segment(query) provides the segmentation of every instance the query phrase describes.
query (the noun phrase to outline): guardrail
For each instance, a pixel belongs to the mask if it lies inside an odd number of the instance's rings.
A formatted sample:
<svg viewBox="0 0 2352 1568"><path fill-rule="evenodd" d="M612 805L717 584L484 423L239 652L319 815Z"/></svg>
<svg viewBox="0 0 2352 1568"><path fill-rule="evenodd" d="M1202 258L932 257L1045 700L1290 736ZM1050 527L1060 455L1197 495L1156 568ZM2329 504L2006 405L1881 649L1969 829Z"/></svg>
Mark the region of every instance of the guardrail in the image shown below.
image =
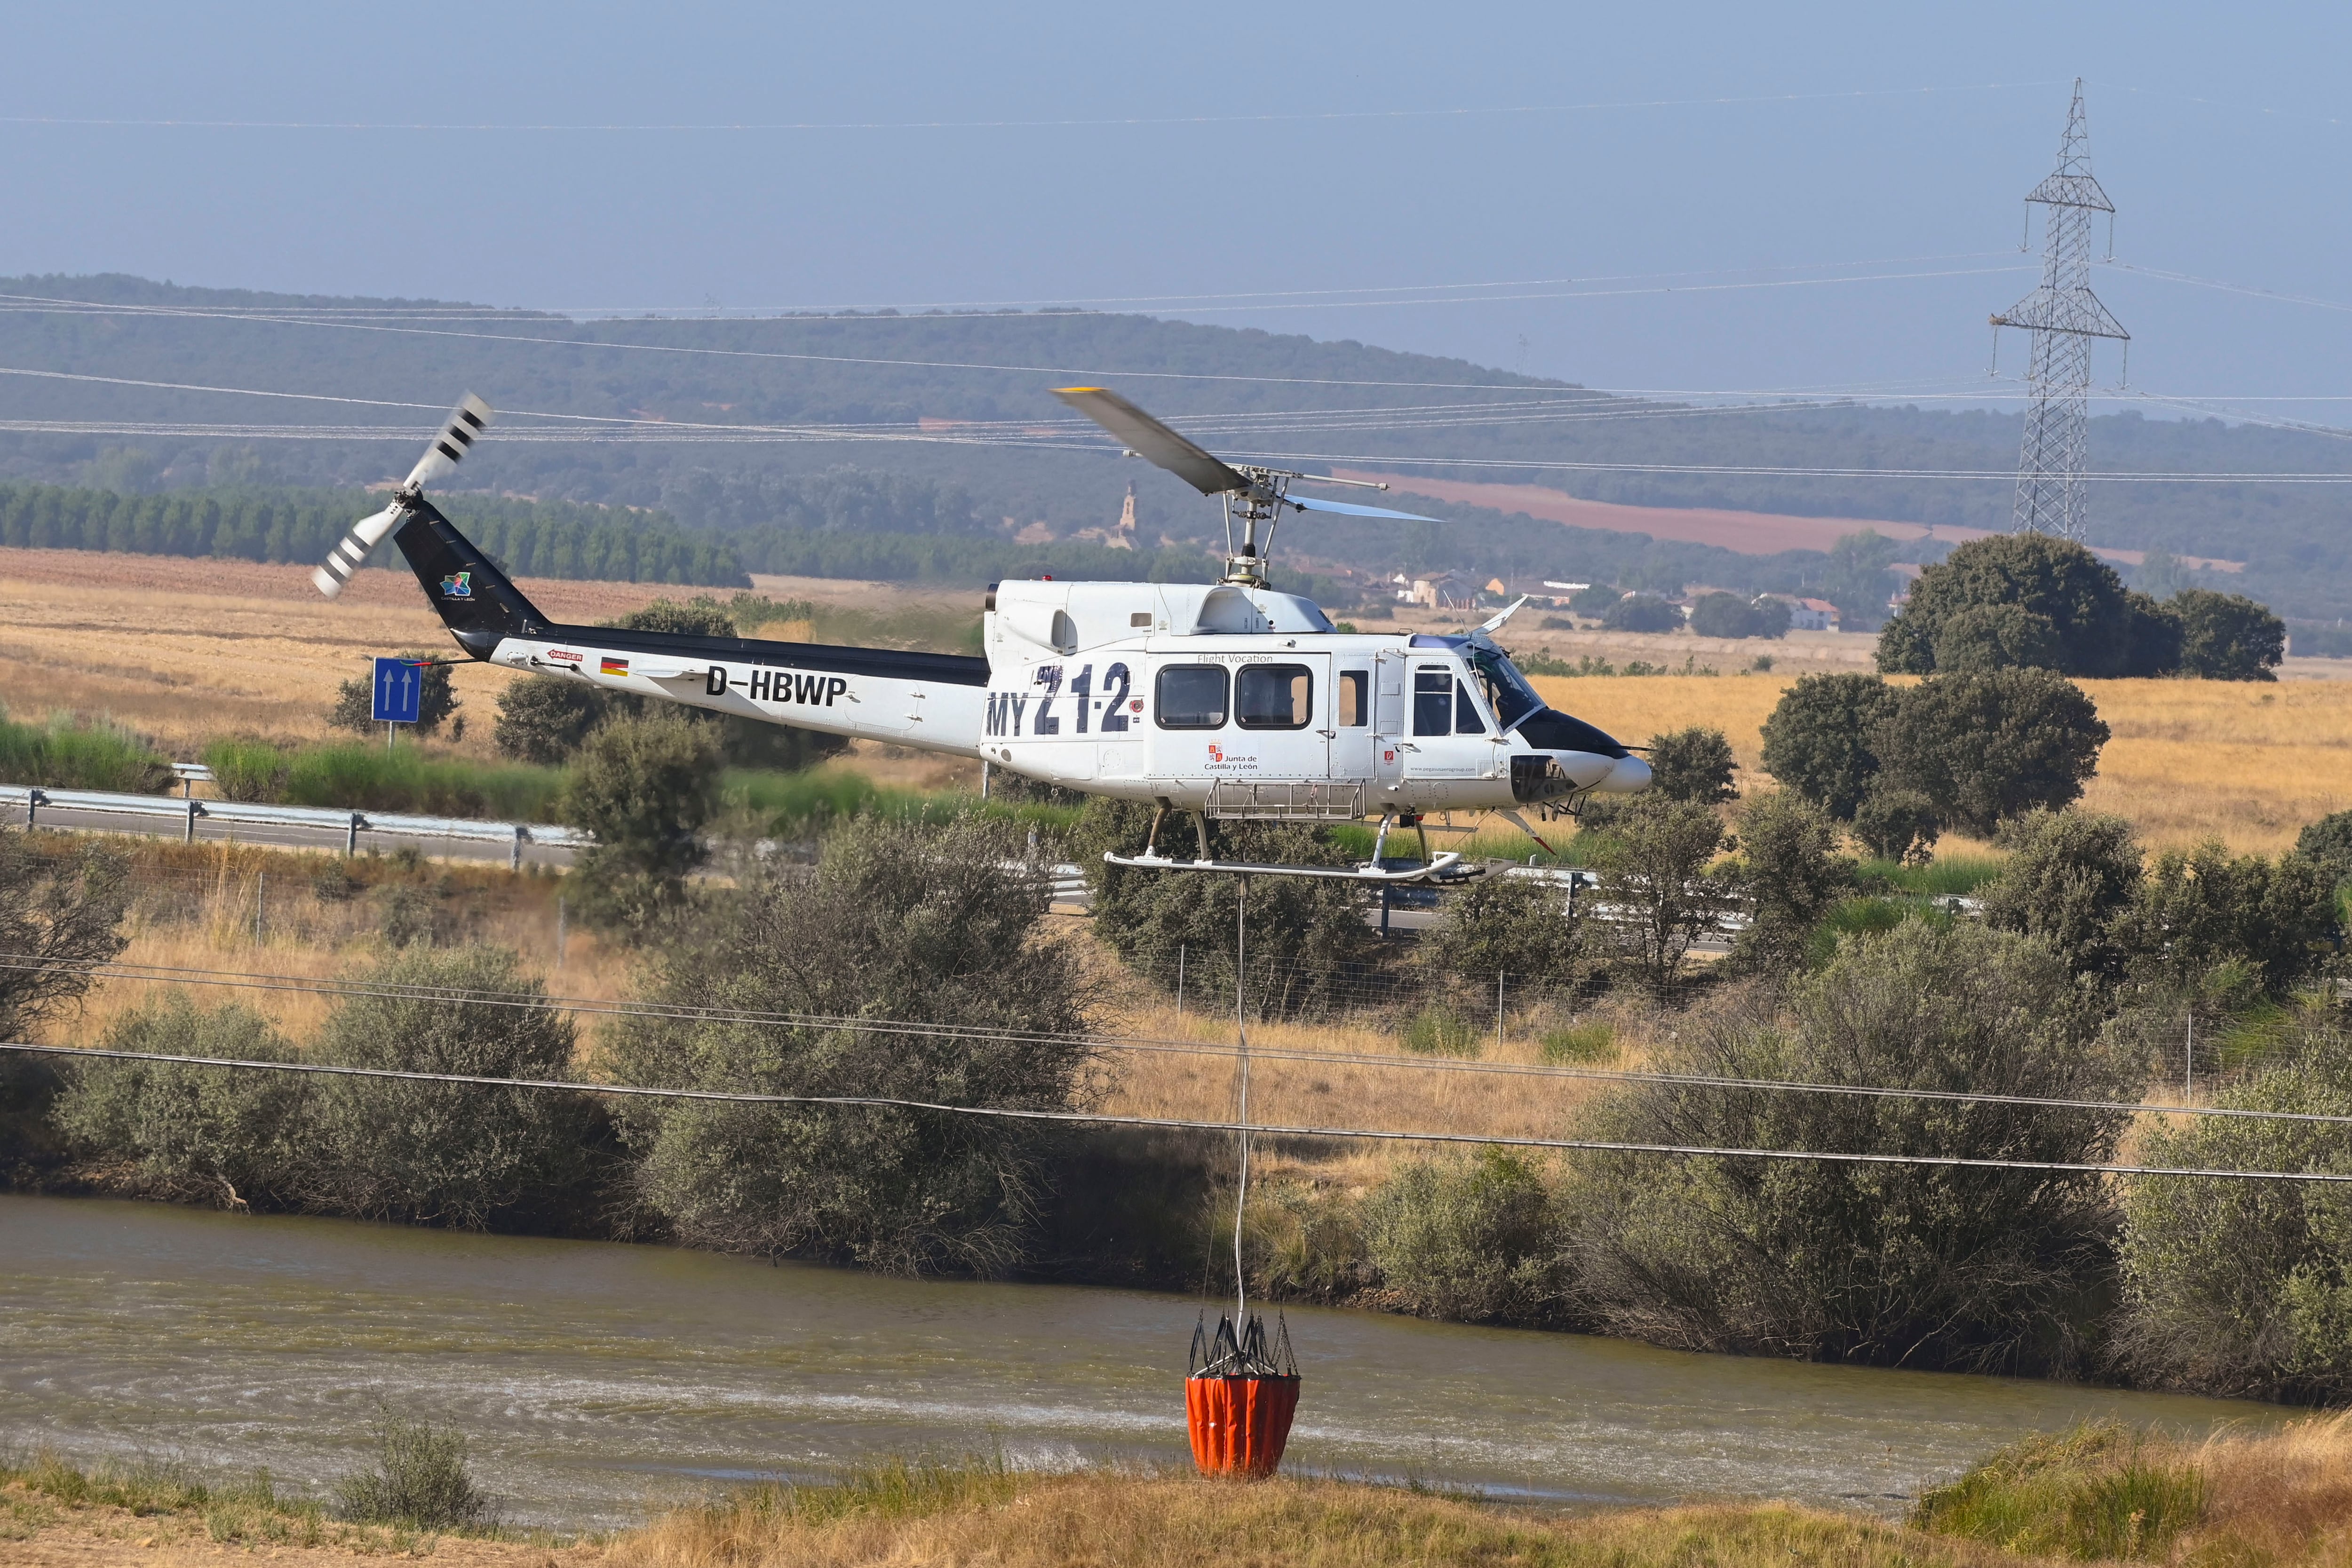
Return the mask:
<svg viewBox="0 0 2352 1568"><path fill-rule="evenodd" d="M0 785L0 806L24 809L27 829L37 825L41 810L50 809L182 821L184 841L194 841L198 821L234 825L295 825L342 832L345 853L355 853L362 832L397 837L459 839L509 844L510 867L519 867L525 845L576 850L592 846L593 838L581 830L556 824L495 821L242 802Z"/></svg>

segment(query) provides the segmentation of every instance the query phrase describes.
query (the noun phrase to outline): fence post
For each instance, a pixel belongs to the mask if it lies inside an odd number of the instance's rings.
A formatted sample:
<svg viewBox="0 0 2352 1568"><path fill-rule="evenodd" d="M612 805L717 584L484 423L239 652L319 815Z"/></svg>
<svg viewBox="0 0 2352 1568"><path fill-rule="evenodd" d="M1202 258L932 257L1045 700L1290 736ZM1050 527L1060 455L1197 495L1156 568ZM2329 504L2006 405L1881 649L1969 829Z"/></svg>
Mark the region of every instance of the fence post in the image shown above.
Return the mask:
<svg viewBox="0 0 2352 1568"><path fill-rule="evenodd" d="M555 968L560 972L563 967L567 934L566 927L566 907L563 896L559 894L556 924L555 946Z"/></svg>
<svg viewBox="0 0 2352 1568"><path fill-rule="evenodd" d="M264 927L264 913L266 903L266 871L257 873L257 899L254 931L254 940L257 946L262 945Z"/></svg>
<svg viewBox="0 0 2352 1568"><path fill-rule="evenodd" d="M347 857L355 855L357 835L362 820L361 812L353 811L350 815L347 826L347 834L345 851Z"/></svg>
<svg viewBox="0 0 2352 1568"><path fill-rule="evenodd" d="M1184 1002L1185 946L1180 943L1179 966L1176 988L1176 1004L1177 1017L1181 1020L1183 1015Z"/></svg>
<svg viewBox="0 0 2352 1568"><path fill-rule="evenodd" d="M1496 1019L1496 1044L1499 1052L1504 1044L1505 1022L1505 971L1497 969L1497 998Z"/></svg>
<svg viewBox="0 0 2352 1568"><path fill-rule="evenodd" d="M194 832L197 813L197 805L191 794L185 800L185 814L184 836L184 843L193 843Z"/></svg>
<svg viewBox="0 0 2352 1568"><path fill-rule="evenodd" d="M32 788L27 790L26 807L27 810L26 831L30 832L36 827L37 809L43 799L42 794L38 788Z"/></svg>
<svg viewBox="0 0 2352 1568"><path fill-rule="evenodd" d="M509 866L510 871L519 871L522 846L527 830L519 822L513 828L513 841L510 849Z"/></svg>

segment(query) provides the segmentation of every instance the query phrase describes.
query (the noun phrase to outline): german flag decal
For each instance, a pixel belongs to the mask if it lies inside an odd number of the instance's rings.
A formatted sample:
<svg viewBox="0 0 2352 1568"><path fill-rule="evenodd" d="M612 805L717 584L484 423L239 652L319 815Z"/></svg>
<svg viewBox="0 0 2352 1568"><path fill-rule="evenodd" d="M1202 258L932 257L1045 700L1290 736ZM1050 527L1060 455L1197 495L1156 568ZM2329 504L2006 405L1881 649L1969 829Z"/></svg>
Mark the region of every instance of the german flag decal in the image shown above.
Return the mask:
<svg viewBox="0 0 2352 1568"><path fill-rule="evenodd" d="M626 676L629 673L629 666L627 658L607 655L601 657L600 673L605 675Z"/></svg>

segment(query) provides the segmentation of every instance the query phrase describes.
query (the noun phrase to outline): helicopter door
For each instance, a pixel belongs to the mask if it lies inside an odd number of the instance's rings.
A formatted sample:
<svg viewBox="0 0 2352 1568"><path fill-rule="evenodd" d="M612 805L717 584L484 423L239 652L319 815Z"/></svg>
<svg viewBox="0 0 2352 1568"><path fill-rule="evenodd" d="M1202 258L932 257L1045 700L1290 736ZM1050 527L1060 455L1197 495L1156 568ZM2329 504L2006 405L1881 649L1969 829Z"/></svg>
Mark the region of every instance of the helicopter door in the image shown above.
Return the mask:
<svg viewBox="0 0 2352 1568"><path fill-rule="evenodd" d="M1286 654L1281 658L1242 664L1234 672L1234 720L1237 732L1231 753L1242 776L1265 779L1321 782L1331 777L1331 657L1327 654Z"/></svg>
<svg viewBox="0 0 2352 1568"><path fill-rule="evenodd" d="M1469 779L1492 774L1494 747L1486 720L1472 696L1466 671L1452 662L1415 660L1411 667L1411 739L1403 744L1406 777L1414 780ZM1442 790L1430 798L1444 800Z"/></svg>
<svg viewBox="0 0 2352 1568"><path fill-rule="evenodd" d="M1335 781L1371 781L1375 777L1374 685L1377 674L1373 659L1368 656L1339 659L1333 677L1329 734L1331 744L1330 775Z"/></svg>

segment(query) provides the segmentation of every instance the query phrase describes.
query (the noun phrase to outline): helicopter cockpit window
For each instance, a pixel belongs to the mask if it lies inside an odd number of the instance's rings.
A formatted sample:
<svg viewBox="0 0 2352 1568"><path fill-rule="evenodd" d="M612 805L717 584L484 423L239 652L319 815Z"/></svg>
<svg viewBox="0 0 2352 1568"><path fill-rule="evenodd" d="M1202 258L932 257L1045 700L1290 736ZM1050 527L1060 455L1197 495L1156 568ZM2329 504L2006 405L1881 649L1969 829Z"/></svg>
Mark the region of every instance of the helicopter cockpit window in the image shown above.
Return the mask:
<svg viewBox="0 0 2352 1568"><path fill-rule="evenodd" d="M1455 684L1454 730L1457 735L1484 735L1487 733L1486 726L1466 685L1457 680Z"/></svg>
<svg viewBox="0 0 2352 1568"><path fill-rule="evenodd" d="M1224 726L1229 700L1226 671L1219 665L1193 664L1163 666L1156 677L1156 711L1158 727L1167 729L1214 729Z"/></svg>
<svg viewBox="0 0 2352 1568"><path fill-rule="evenodd" d="M1526 716L1545 706L1523 675L1499 650L1473 644L1464 650L1502 727L1507 731Z"/></svg>
<svg viewBox="0 0 2352 1568"><path fill-rule="evenodd" d="M1249 729L1299 729L1307 727L1312 717L1312 676L1307 666L1293 664L1259 664L1244 666L1238 671L1235 685L1235 706L1239 727Z"/></svg>

